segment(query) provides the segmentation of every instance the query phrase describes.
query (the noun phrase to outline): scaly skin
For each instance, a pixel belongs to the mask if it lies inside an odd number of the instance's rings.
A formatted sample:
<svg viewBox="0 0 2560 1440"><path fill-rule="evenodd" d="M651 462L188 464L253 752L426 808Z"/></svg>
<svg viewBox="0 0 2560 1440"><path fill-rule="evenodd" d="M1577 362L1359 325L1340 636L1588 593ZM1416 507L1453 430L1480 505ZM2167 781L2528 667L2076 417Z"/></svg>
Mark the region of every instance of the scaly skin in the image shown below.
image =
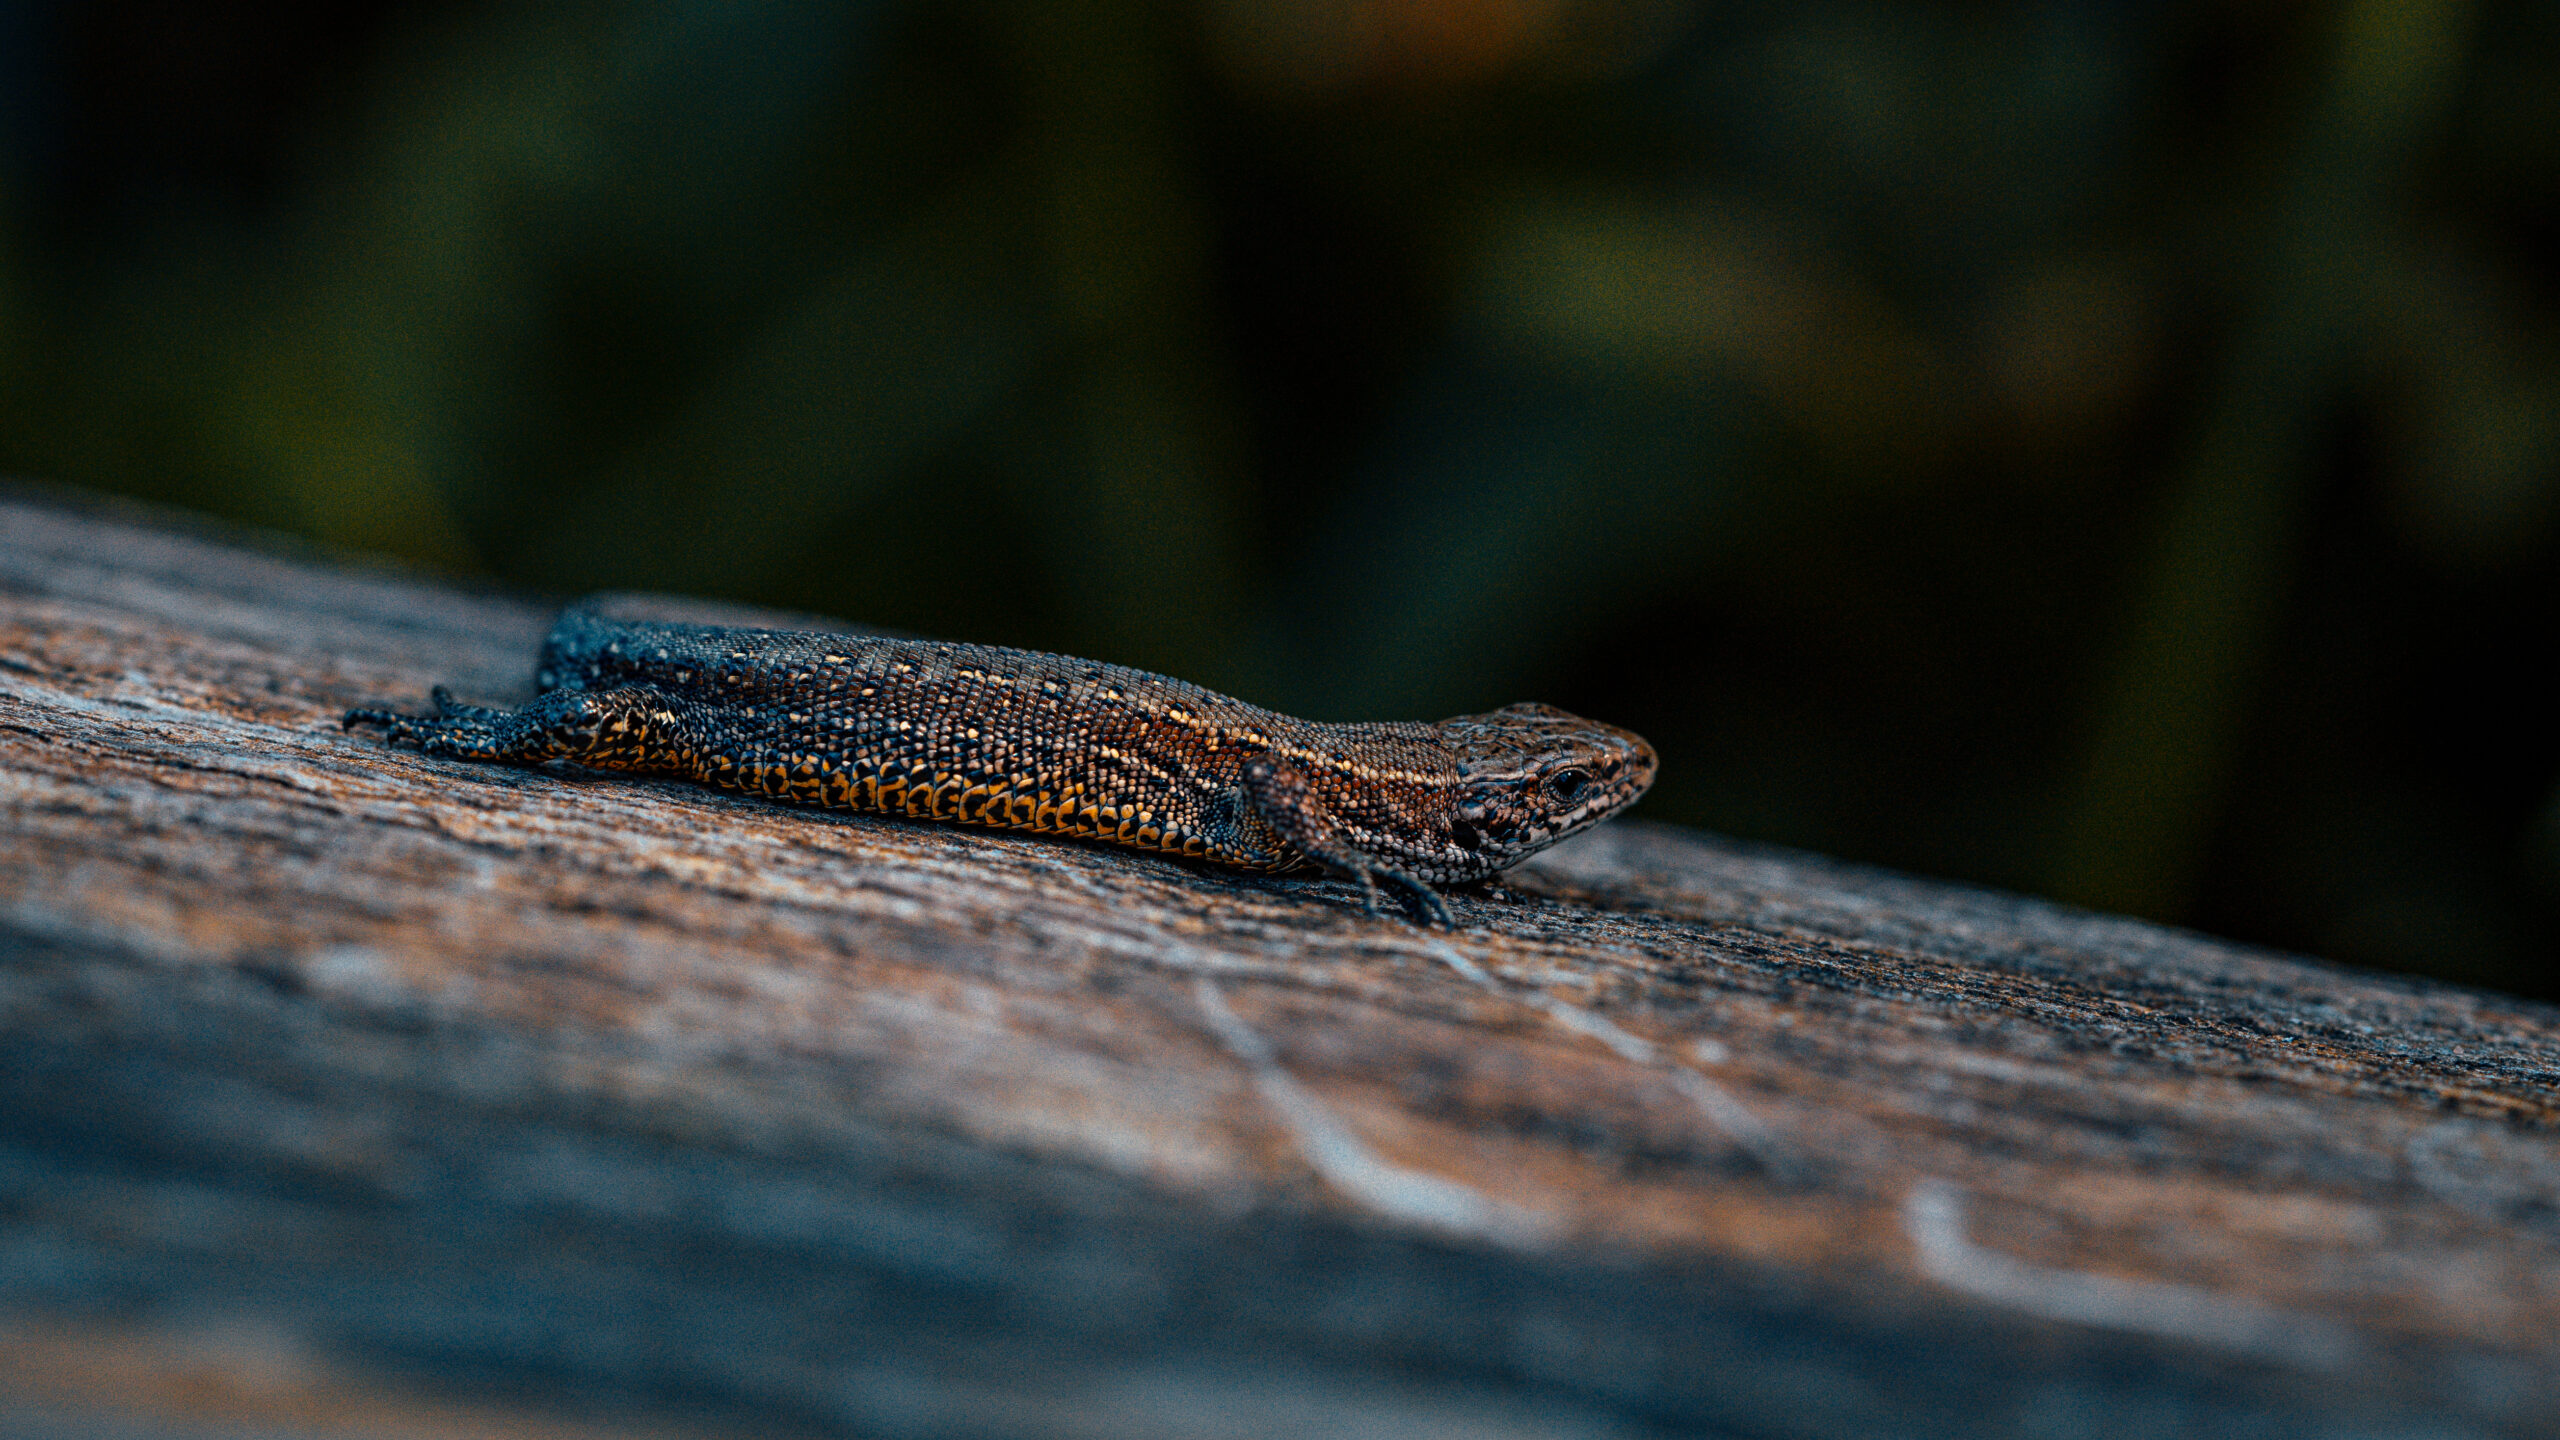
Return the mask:
<svg viewBox="0 0 2560 1440"><path fill-rule="evenodd" d="M602 769L678 777L791 802L1079 837L1269 873L1318 869L1361 881L1374 909L1379 882L1395 884L1419 917L1451 923L1434 886L1486 878L1630 805L1652 781L1657 757L1639 736L1535 703L1432 723L1327 724L1292 719L1166 676L1062 656L965 644L618 620L573 608L563 614L543 647L537 699L514 712L459 705L438 688L432 715L351 709L343 723L387 726L390 740L435 756L528 766L559 758Z"/></svg>

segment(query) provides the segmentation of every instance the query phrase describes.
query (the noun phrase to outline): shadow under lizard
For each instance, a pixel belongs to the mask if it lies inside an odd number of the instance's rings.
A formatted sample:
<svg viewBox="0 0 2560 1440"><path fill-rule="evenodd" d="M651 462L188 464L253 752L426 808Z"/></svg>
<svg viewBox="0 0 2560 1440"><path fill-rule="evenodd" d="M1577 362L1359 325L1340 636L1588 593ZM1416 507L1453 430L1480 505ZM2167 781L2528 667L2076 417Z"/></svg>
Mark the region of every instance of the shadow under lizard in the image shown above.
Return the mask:
<svg viewBox="0 0 2560 1440"><path fill-rule="evenodd" d="M608 770L670 776L801 804L1077 837L1272 874L1316 870L1359 881L1374 913L1381 881L1395 887L1417 920L1453 923L1434 886L1484 879L1628 806L1652 783L1657 757L1639 736L1544 705L1524 704L1432 723L1322 723L1290 718L1170 677L1071 657L962 643L618 619L575 606L562 614L542 648L537 698L512 712L457 703L438 686L431 715L353 708L342 723L387 726L389 740L432 756L528 766L559 759Z"/></svg>

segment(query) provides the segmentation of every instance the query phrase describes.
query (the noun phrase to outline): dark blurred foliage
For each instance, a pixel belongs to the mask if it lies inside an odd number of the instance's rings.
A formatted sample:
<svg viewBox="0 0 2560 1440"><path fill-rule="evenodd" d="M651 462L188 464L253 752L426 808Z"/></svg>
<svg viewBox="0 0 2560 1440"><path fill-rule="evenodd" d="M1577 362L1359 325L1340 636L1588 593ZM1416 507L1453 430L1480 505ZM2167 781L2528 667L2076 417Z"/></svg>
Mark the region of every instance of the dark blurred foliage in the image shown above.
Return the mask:
<svg viewBox="0 0 2560 1440"><path fill-rule="evenodd" d="M148 497L558 592L609 586L698 591L1150 666L1319 718L1434 716L1538 697L1638 727L1667 757L1648 815L2135 911L2340 958L2560 994L2560 736L2539 686L2555 655L2560 433L2560 4L2402 0L1963 4L1629 0L1204 0L1198 4L468 4L0 0L0 467Z"/></svg>

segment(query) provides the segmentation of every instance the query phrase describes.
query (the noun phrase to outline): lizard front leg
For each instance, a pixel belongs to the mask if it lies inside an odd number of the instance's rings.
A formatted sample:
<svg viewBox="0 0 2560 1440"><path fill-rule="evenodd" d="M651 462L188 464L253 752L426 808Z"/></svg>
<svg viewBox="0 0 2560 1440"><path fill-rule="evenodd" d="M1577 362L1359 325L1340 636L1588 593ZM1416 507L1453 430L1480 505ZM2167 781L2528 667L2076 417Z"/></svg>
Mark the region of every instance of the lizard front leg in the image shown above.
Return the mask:
<svg viewBox="0 0 2560 1440"><path fill-rule="evenodd" d="M1360 848L1317 794L1307 776L1295 767L1263 757L1247 761L1243 771L1243 790L1254 811L1289 844L1336 876L1355 879L1364 887L1366 913L1376 914L1380 880L1394 883L1417 922L1456 929L1445 899L1418 877Z"/></svg>

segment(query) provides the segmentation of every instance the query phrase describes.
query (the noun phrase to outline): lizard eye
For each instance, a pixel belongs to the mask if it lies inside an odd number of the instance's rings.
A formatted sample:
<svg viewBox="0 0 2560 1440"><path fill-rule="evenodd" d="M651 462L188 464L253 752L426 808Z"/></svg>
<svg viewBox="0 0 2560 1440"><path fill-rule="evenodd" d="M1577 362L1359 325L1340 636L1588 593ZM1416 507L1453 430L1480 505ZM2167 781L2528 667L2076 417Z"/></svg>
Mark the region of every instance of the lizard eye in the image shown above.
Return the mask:
<svg viewBox="0 0 2560 1440"><path fill-rule="evenodd" d="M1568 804L1574 802L1585 789L1588 778L1583 772L1575 769L1565 769L1548 776L1544 782L1544 788L1557 801Z"/></svg>

